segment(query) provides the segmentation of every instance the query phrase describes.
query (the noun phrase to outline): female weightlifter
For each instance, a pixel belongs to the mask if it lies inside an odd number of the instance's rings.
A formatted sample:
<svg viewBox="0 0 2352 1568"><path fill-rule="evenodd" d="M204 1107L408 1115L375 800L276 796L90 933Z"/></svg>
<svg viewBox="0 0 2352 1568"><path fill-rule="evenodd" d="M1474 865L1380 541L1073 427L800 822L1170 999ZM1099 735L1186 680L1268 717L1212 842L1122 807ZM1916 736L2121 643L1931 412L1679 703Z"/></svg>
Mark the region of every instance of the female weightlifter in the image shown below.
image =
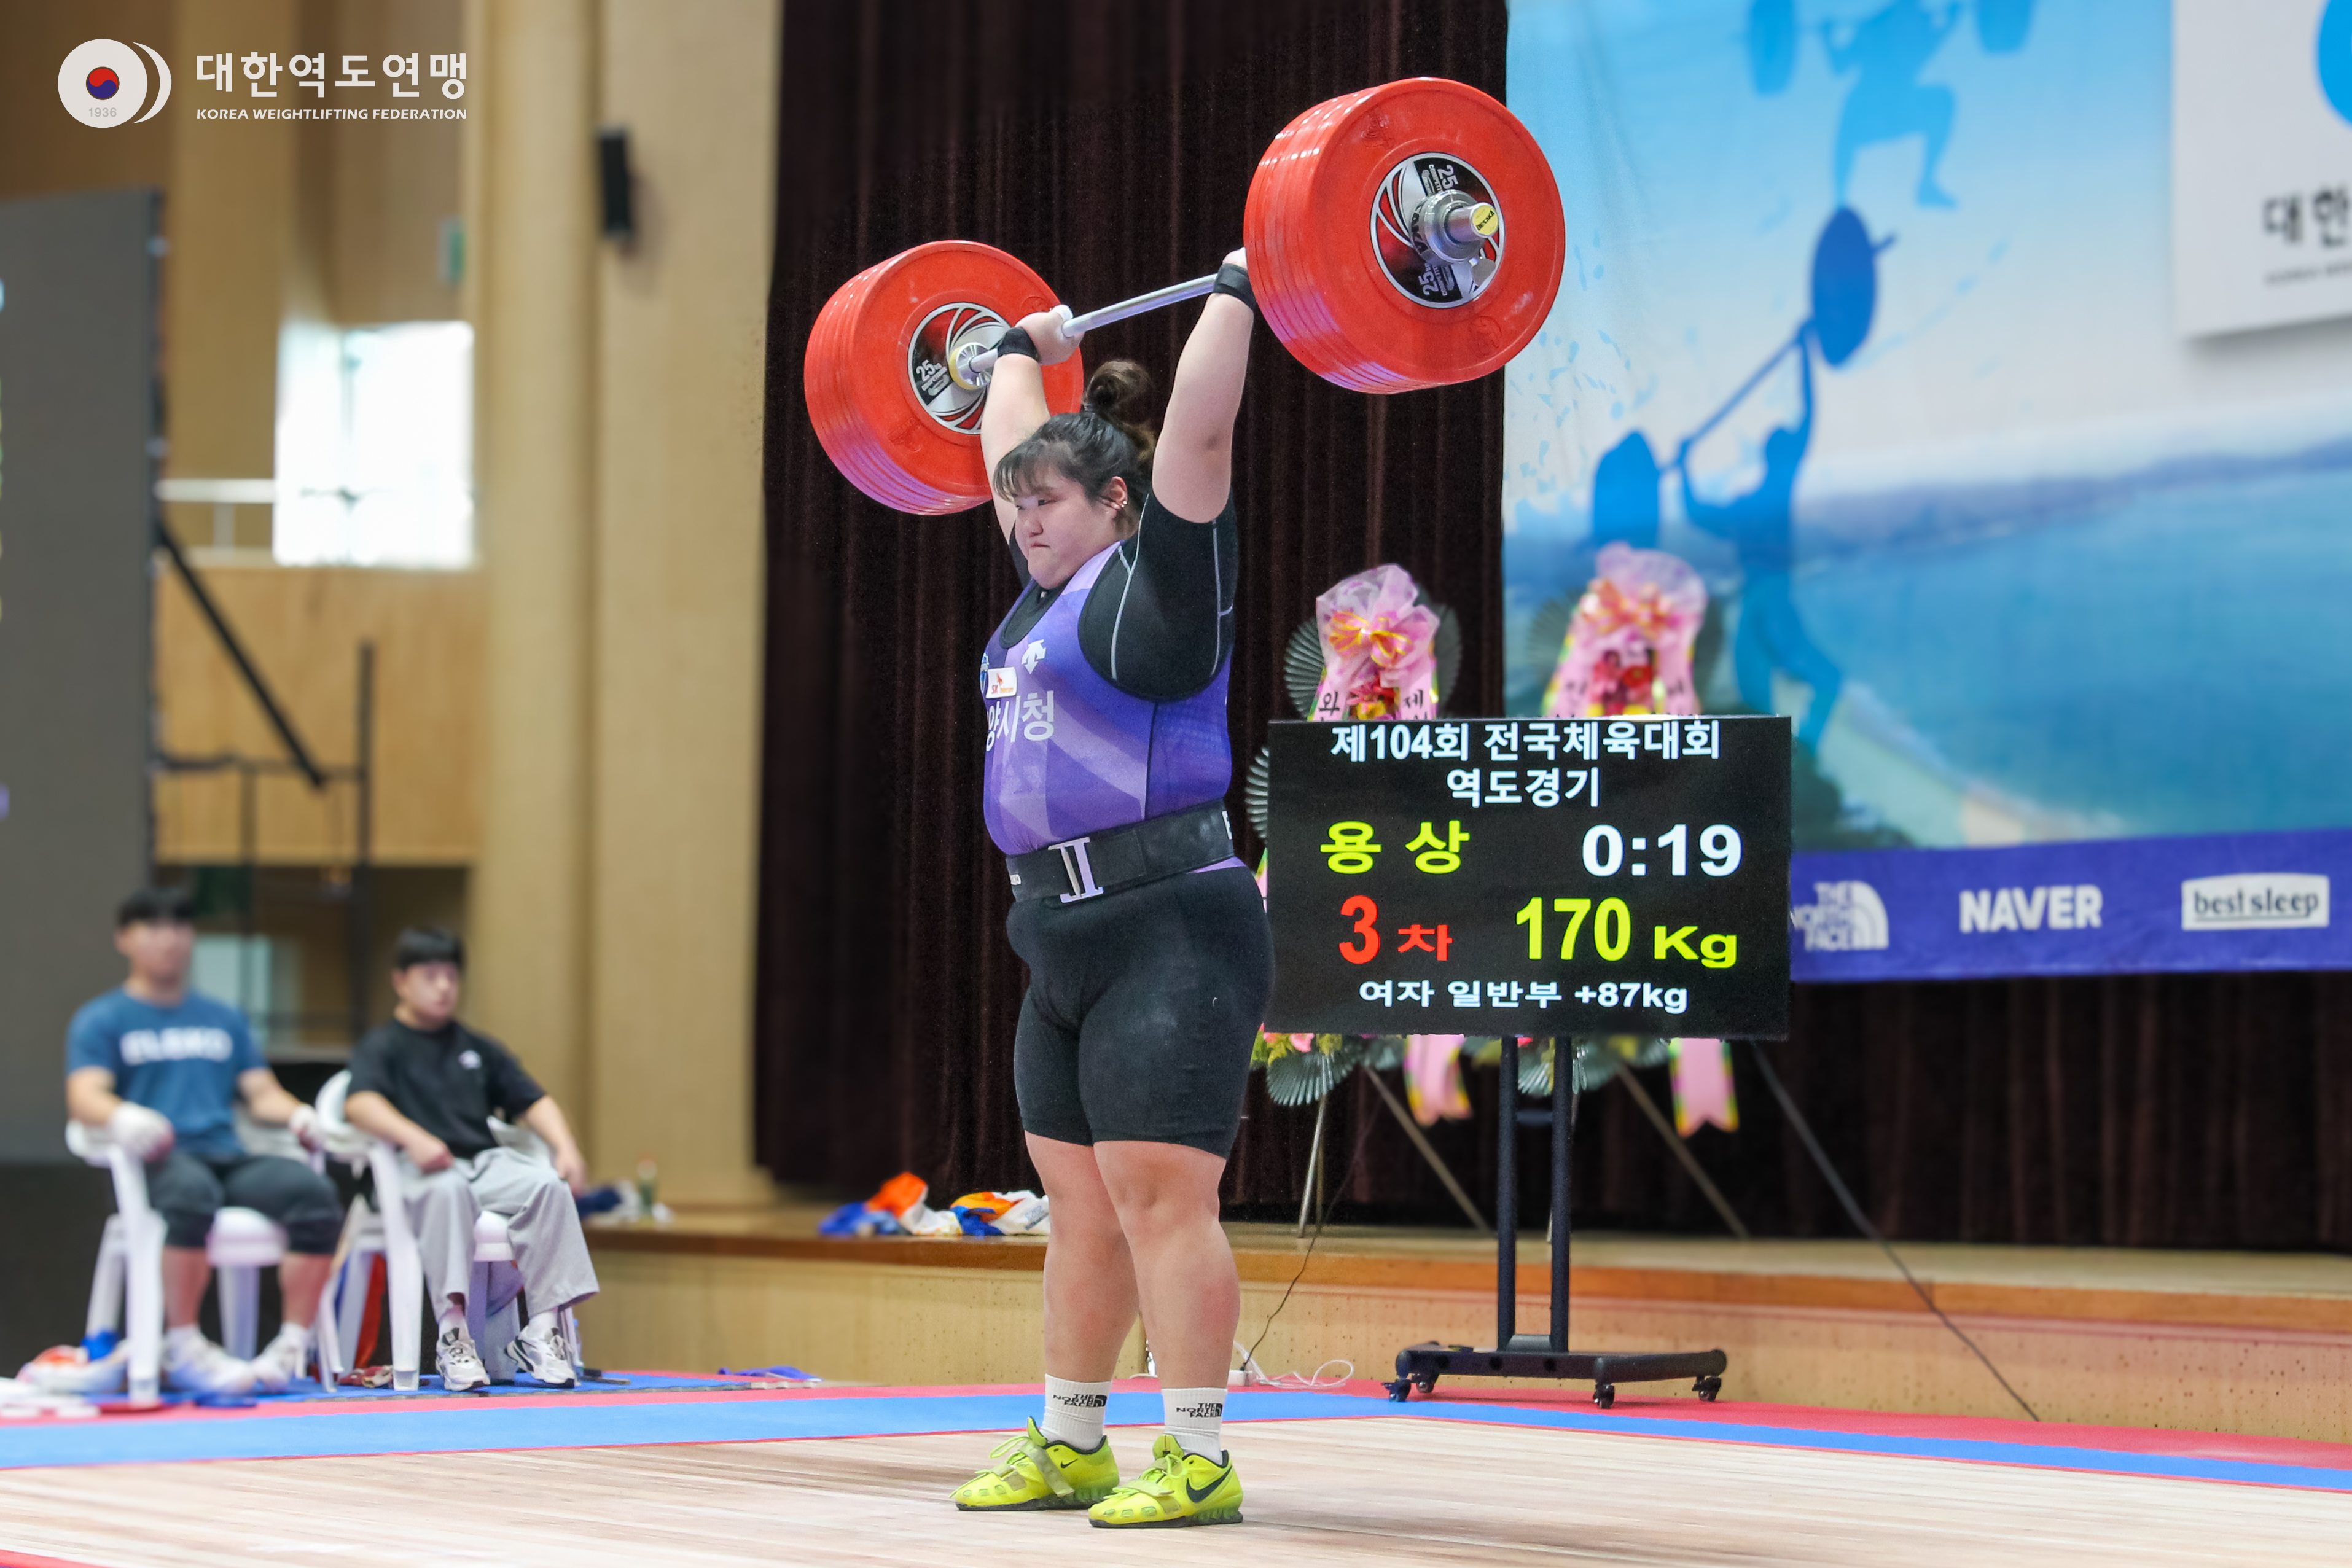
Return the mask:
<svg viewBox="0 0 2352 1568"><path fill-rule="evenodd" d="M1219 1435L1239 1304L1238 1273L1220 1224L1219 1181L1238 1126L1253 1041L1272 988L1272 945L1259 891L1234 851L1223 803L1232 772L1225 710L1238 548L1229 465L1255 310L1242 251L1229 256L1182 352L1157 443L1139 413L1150 382L1134 363L1108 361L1089 376L1083 411L1049 418L1040 371L1075 350L1057 313L1029 315L1002 340L981 428L998 518L1026 586L988 645L980 674L989 718L984 816L1014 884L1008 936L1031 972L1016 1036L1015 1084L1029 1150L1052 1203L1045 1273L1045 1411L953 1497L973 1511L1088 1508L1094 1525L1115 1528L1238 1523L1243 1490ZM1142 1475L1122 1484L1103 1426L1114 1364L1139 1308L1162 1385L1166 1427Z"/></svg>

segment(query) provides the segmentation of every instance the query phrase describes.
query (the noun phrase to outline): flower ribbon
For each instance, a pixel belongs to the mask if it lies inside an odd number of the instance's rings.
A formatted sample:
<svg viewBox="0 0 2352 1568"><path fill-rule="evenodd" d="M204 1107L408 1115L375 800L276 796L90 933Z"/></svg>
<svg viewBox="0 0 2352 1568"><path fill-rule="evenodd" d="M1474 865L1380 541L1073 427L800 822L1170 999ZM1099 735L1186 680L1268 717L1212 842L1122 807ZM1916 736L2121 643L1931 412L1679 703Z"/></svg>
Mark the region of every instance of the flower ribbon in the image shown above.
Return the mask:
<svg viewBox="0 0 2352 1568"><path fill-rule="evenodd" d="M1698 711L1689 656L1706 608L1706 589L1694 570L1672 554L1612 542L1597 557L1595 576L1576 606L1543 704L1546 716L1570 717Z"/></svg>
<svg viewBox="0 0 2352 1568"><path fill-rule="evenodd" d="M1466 1037L1454 1035L1410 1035L1406 1042L1405 1069L1409 1104L1415 1120L1423 1126L1434 1125L1440 1119L1467 1119L1472 1112L1462 1082L1459 1060Z"/></svg>
<svg viewBox="0 0 2352 1568"><path fill-rule="evenodd" d="M1587 613L1595 630L1603 632L1630 628L1654 639L1673 625L1679 608L1667 601L1656 582L1640 582L1630 591L1606 576L1598 580L1579 608Z"/></svg>
<svg viewBox="0 0 2352 1568"><path fill-rule="evenodd" d="M1324 669L1312 716L1319 720L1414 718L1434 717L1437 703L1433 643L1439 622L1436 612L1416 602L1419 591L1409 573L1393 565L1383 565L1342 580L1317 600L1317 624L1324 650Z"/></svg>

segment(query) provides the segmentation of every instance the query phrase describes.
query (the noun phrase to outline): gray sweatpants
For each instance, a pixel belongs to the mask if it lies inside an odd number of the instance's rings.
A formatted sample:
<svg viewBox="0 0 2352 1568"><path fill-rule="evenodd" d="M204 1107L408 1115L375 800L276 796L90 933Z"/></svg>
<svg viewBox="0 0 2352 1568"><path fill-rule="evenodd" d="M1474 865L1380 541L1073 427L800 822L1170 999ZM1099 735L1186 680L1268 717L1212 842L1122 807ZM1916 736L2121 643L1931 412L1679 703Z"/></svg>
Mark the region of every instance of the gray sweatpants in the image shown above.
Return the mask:
<svg viewBox="0 0 2352 1568"><path fill-rule="evenodd" d="M504 1217L530 1312L561 1311L595 1294L599 1290L572 1193L554 1169L498 1146L431 1175L419 1172L404 1153L401 1156L408 1217L419 1248L425 1283L435 1308L462 1304L470 1286L476 1221L485 1210ZM486 1301L486 1312L499 1304Z"/></svg>

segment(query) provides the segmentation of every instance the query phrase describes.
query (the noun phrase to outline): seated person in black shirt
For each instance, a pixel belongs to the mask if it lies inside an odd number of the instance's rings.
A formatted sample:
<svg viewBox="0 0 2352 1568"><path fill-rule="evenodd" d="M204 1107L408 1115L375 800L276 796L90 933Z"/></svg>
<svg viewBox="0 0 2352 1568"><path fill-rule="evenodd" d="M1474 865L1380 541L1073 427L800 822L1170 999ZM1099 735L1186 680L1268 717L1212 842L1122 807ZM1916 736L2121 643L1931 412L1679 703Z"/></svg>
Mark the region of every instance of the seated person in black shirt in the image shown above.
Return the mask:
<svg viewBox="0 0 2352 1568"><path fill-rule="evenodd" d="M456 1022L464 961L462 942L446 931L414 928L402 932L394 949L393 985L399 1000L392 1021L371 1032L353 1051L345 1113L351 1124L399 1147L403 1163L407 1214L420 1248L425 1285L437 1314L437 1362L446 1389L478 1388L489 1379L466 1324L476 1224L483 1210L504 1216L530 1316L508 1352L524 1375L544 1384L572 1386L576 1375L559 1314L598 1291L573 1197L588 1185L584 1163L562 1111L501 1043ZM488 1122L493 1113L538 1134L554 1153L552 1168L499 1145Z"/></svg>

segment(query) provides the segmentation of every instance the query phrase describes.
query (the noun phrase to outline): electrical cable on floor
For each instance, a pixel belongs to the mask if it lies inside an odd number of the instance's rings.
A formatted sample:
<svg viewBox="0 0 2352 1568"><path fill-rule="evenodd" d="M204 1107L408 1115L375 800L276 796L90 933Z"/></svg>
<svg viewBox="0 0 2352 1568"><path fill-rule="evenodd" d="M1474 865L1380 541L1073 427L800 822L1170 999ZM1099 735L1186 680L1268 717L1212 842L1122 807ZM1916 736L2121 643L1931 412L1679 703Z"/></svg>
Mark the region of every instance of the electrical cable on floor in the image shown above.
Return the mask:
<svg viewBox="0 0 2352 1568"><path fill-rule="evenodd" d="M1377 1118L1368 1115L1364 1119L1351 1155L1339 1180L1330 1188L1325 1203L1318 1211L1316 1225L1299 1268L1255 1339L1244 1353L1244 1366L1255 1364L1255 1351L1262 1344L1275 1320L1286 1304L1296 1286L1303 1277L1326 1224L1330 1208L1349 1179L1369 1139L1370 1133L1378 1123Z"/></svg>
<svg viewBox="0 0 2352 1568"><path fill-rule="evenodd" d="M1234 1348L1242 1352L1242 1364L1239 1370L1244 1379L1244 1385L1293 1391L1320 1391L1343 1387L1354 1375L1354 1363L1344 1358L1332 1358L1318 1364L1312 1373L1293 1372L1269 1375L1256 1361L1253 1354L1236 1341ZM1328 1379L1322 1375L1333 1365L1343 1369L1337 1375Z"/></svg>
<svg viewBox="0 0 2352 1568"><path fill-rule="evenodd" d="M1759 1040L1749 1040L1754 1058L1774 1096L1852 1221L1864 1234L1881 1247L1927 1308L1972 1353L2025 1413L2037 1423L2042 1419L2032 1406L2018 1393L1987 1354L1939 1307L1867 1217L1830 1161L1807 1122L1782 1084Z"/></svg>

